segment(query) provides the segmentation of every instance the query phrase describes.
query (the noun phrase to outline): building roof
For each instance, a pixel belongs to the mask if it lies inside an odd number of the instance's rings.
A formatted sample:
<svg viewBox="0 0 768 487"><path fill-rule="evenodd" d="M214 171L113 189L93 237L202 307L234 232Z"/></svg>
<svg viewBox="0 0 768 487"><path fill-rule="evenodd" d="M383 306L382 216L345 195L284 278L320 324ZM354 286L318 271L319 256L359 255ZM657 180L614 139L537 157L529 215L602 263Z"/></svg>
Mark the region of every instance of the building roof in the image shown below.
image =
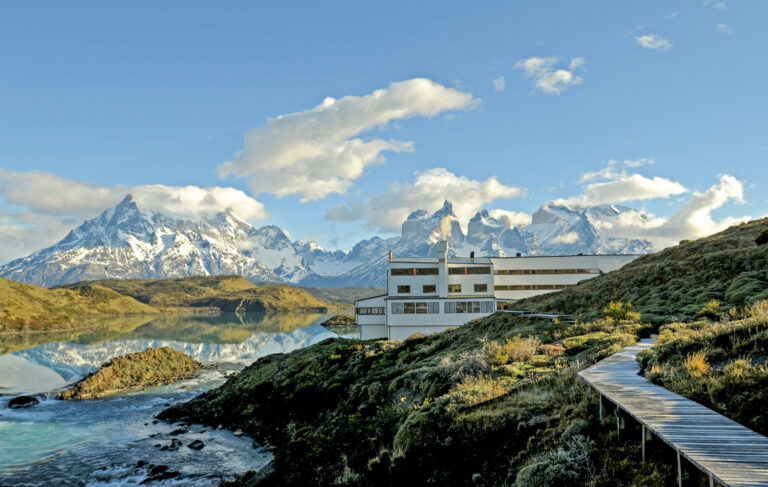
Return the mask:
<svg viewBox="0 0 768 487"><path fill-rule="evenodd" d="M482 295L454 295L447 297L441 297L433 295L402 296L388 296L384 299L388 301L391 300L456 300L479 299L495 299L494 295L490 294L484 294Z"/></svg>

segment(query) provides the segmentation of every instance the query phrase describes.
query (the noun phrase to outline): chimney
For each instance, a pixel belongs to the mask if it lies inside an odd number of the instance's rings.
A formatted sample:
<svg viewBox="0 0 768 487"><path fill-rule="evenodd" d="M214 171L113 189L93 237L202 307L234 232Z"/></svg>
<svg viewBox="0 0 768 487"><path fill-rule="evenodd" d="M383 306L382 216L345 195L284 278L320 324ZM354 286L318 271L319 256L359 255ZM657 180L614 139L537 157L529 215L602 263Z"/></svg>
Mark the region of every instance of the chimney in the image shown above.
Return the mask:
<svg viewBox="0 0 768 487"><path fill-rule="evenodd" d="M390 250L388 254L388 258L389 262L392 262L393 260L393 252Z"/></svg>
<svg viewBox="0 0 768 487"><path fill-rule="evenodd" d="M521 252L517 252L516 255L517 258L523 257L522 256Z"/></svg>
<svg viewBox="0 0 768 487"><path fill-rule="evenodd" d="M471 251L470 254L470 258L473 262L475 257L475 252L473 251Z"/></svg>
<svg viewBox="0 0 768 487"><path fill-rule="evenodd" d="M438 296L444 299L447 295L447 286L448 264L447 249L448 251L448 244L446 240L441 240L436 245L436 249L438 257L439 268L438 277Z"/></svg>

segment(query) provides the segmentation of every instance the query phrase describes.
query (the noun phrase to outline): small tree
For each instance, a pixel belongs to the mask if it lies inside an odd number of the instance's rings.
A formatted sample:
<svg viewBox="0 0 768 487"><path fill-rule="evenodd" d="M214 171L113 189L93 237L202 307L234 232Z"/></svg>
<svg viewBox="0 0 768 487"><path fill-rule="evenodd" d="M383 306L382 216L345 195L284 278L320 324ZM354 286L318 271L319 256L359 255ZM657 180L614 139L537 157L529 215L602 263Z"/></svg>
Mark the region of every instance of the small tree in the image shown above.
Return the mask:
<svg viewBox="0 0 768 487"><path fill-rule="evenodd" d="M756 244L759 245L763 245L768 244L768 229L767 229L765 230L764 230L759 234L755 240Z"/></svg>
<svg viewBox="0 0 768 487"><path fill-rule="evenodd" d="M641 317L641 314L637 312L633 312L633 307L631 303L624 303L620 301L611 301L607 307L603 311L606 320L613 324L623 321L639 321Z"/></svg>

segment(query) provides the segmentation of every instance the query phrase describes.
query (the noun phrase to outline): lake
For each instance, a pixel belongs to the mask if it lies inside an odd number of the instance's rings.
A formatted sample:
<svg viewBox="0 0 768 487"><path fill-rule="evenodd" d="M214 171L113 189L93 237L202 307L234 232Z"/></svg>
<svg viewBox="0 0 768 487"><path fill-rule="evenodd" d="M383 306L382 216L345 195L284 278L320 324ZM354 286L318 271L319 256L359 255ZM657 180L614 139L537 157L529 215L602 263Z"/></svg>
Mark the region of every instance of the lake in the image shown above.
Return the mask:
<svg viewBox="0 0 768 487"><path fill-rule="evenodd" d="M287 352L338 336L319 325L331 315L282 313L276 314L253 313L243 314L226 313L215 316L128 316L93 320L87 330L30 335L26 337L0 338L0 485L67 485L78 486L137 485L146 479L153 465L167 465L168 471L179 472L179 477L148 485L215 485L234 474L259 469L271 459L271 454L245 437L239 437L228 431L193 425L178 433L179 426L153 421L154 415L172 404L189 399L224 382L227 375L235 373L264 355ZM110 358L159 346L167 346L181 351L206 364L220 364L196 378L165 386L100 399L81 401L54 400L50 394L96 370ZM24 409L8 409L6 404L15 394L34 394L42 400L37 406ZM185 446L198 438L206 444L202 450L195 450ZM176 450L167 448L175 438L183 444Z"/></svg>

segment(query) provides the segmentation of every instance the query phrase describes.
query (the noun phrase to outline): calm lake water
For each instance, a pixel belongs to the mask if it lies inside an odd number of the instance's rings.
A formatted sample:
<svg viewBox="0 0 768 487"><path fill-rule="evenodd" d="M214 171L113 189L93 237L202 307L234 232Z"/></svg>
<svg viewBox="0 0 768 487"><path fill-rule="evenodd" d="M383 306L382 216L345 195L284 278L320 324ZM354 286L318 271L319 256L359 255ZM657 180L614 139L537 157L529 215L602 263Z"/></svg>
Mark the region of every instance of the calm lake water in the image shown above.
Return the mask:
<svg viewBox="0 0 768 487"><path fill-rule="evenodd" d="M330 315L310 314L272 314L250 313L245 315L225 314L217 316L134 316L99 320L97 329L51 335L33 335L25 339L0 339L0 485L20 486L55 485L92 486L137 485L147 478L151 464L168 466L168 471L180 472L179 478L153 482L148 485L216 485L229 475L258 469L271 459L269 453L253 445L253 440L224 431L192 425L185 434L169 435L180 426L153 422L153 416L169 405L189 399L203 391L220 385L228 374L235 372L262 356L302 348L336 335L319 325ZM113 357L165 345L184 352L204 363L221 365L196 378L171 385L101 399L81 401L57 401L49 394L85 376ZM9 409L6 403L16 394L38 394L42 402L33 408ZM176 437L184 444L177 450L161 450ZM207 445L200 451L186 446L198 438Z"/></svg>

